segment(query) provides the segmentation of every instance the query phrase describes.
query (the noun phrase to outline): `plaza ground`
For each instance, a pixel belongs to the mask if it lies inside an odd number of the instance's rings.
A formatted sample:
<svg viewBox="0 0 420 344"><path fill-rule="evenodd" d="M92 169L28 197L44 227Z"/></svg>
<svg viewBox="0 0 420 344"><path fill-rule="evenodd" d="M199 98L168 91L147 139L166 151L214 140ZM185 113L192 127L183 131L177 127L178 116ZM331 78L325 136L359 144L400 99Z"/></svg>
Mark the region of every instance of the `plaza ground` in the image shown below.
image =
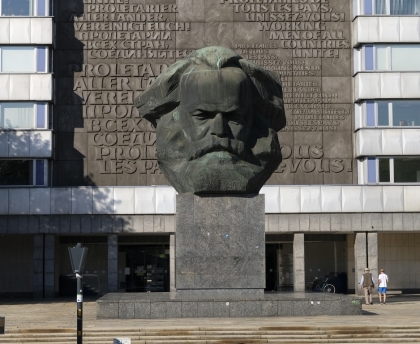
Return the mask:
<svg viewBox="0 0 420 344"><path fill-rule="evenodd" d="M370 326L420 326L420 294L399 294L395 295L389 295L385 306L378 303L378 297L374 298L374 304L369 306L363 305L363 314L359 316L338 316L292 317L248 318L197 318L193 319L187 318L182 319L116 320L97 320L95 299L85 300L83 305L84 315L84 329L137 328L156 328L167 329L209 327L249 328L263 326L340 326L347 327ZM6 316L6 331L15 331L21 329L41 329L45 328L52 329L76 328L76 301L67 298L47 301L0 299L0 316Z"/></svg>

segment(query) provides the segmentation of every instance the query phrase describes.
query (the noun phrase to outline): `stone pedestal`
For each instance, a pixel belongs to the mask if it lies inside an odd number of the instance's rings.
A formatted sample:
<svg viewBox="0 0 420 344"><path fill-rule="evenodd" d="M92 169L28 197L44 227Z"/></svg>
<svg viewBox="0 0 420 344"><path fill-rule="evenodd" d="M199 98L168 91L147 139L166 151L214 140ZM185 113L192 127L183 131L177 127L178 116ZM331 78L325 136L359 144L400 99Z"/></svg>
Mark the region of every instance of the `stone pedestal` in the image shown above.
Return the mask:
<svg viewBox="0 0 420 344"><path fill-rule="evenodd" d="M205 293L218 294L263 294L265 286L265 222L264 195L242 195L234 196L181 194L177 196L176 231L175 240L176 270L175 275L177 292L181 294L201 295Z"/></svg>
<svg viewBox="0 0 420 344"><path fill-rule="evenodd" d="M265 281L265 268L264 195L248 195L229 196L181 194L177 196L176 232L175 237L175 267L176 293L109 293L97 301L97 319L151 319L174 318L220 317L267 317L290 316L339 315L358 315L362 313L361 299L352 296L324 293L264 293ZM296 256L303 261L304 234L295 236L295 245L301 252ZM303 274L297 273L302 279ZM301 271L302 267L295 271Z"/></svg>
<svg viewBox="0 0 420 344"><path fill-rule="evenodd" d="M330 316L337 315L362 315L362 299L356 296L325 293L310 293L286 292L284 293L268 293L261 295L225 296L199 295L179 295L179 293L110 293L97 300L97 319L152 319L175 318L209 318L250 317L313 316L326 315Z"/></svg>

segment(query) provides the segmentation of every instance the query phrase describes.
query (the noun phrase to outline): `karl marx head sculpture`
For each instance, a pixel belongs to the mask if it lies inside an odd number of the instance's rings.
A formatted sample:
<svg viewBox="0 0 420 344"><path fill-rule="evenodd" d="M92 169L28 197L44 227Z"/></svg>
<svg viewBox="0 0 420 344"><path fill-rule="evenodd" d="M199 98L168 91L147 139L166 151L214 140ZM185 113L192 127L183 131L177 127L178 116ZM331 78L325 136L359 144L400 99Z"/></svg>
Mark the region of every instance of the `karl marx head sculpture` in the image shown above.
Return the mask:
<svg viewBox="0 0 420 344"><path fill-rule="evenodd" d="M150 88L137 98L135 104L141 116L147 119L156 127L157 143L157 157L160 169L178 193L243 193L256 194L281 162L281 155L277 132L284 127L286 122L283 103L280 76L264 69L244 59L233 51L222 47L208 47L196 51L183 60L176 62L157 78Z"/></svg>

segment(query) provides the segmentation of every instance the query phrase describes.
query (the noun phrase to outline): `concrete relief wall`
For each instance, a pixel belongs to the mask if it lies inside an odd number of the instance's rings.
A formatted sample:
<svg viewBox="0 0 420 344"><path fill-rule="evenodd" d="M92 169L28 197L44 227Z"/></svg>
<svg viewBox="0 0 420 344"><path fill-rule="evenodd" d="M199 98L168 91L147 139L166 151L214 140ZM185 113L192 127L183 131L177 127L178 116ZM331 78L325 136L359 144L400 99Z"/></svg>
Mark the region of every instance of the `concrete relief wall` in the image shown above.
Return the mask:
<svg viewBox="0 0 420 344"><path fill-rule="evenodd" d="M245 58L282 75L287 127L279 133L284 160L267 184L349 184L353 182L354 166L352 155L352 116L350 26L350 2L338 0L270 1L202 0L69 0L56 2L57 40L55 55L56 98L55 117L57 137L57 149L54 185L153 185L168 184L157 166L154 129L146 120L142 120L133 105L134 99L142 92L170 65L196 49L213 45L225 46L233 49Z"/></svg>

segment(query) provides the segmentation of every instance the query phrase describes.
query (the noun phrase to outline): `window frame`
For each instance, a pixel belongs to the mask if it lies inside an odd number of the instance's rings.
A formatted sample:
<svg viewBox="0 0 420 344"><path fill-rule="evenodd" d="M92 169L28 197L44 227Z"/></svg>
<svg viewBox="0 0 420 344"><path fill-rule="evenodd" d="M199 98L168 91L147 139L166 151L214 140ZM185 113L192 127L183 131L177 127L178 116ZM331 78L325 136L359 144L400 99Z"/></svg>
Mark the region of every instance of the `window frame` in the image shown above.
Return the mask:
<svg viewBox="0 0 420 344"><path fill-rule="evenodd" d="M48 130L50 127L50 123L49 119L50 119L51 106L46 102L12 102L14 101L8 102L0 101L0 131L9 131L32 130ZM33 108L33 128L28 127L6 128L2 126L2 118L3 104L32 104ZM38 127L38 105L45 105L45 112L43 117L44 123L44 127Z"/></svg>
<svg viewBox="0 0 420 344"><path fill-rule="evenodd" d="M47 159L12 159L2 158L0 161L7 161L11 160L24 161L32 161L32 184L7 185L0 185L0 189L9 188L33 187L47 187L48 185L48 180L49 164ZM43 183L41 184L37 184L37 171L36 167L37 161L42 161L44 166L43 167Z"/></svg>
<svg viewBox="0 0 420 344"><path fill-rule="evenodd" d="M13 45L0 45L0 74L45 74L49 73L50 54L50 50L48 46L40 45L42 46L21 45L23 46ZM23 47L28 47L33 48L34 62L32 71L15 71L17 72L9 71L3 71L3 48L13 48L16 47L20 48ZM38 65L38 60L39 56L38 51L39 48L45 49L45 71L37 71Z"/></svg>
<svg viewBox="0 0 420 344"><path fill-rule="evenodd" d="M392 47L411 46L418 46L420 51L420 43L411 43L407 42L402 44L398 43L391 43L364 44L360 47L354 49L354 74L361 72L420 72L420 68L417 70L406 70L392 69ZM387 47L386 58L386 69L377 69L377 47ZM369 61L370 55L368 59L367 55L369 54L367 48L372 48L372 61ZM371 70L369 64L373 65Z"/></svg>
<svg viewBox="0 0 420 344"><path fill-rule="evenodd" d="M358 162L361 163L361 169L358 170L362 172L363 179L359 178L359 184L372 185L412 185L410 184L420 185L420 181L416 182L395 182L395 168L394 159L405 158L416 158L420 161L420 156L376 156L374 157L367 157ZM390 182L383 182L379 181L379 159L389 159L389 171L390 173L389 178ZM375 182L369 181L369 160L374 158L374 164L375 172L374 170L375 178Z"/></svg>
<svg viewBox="0 0 420 344"><path fill-rule="evenodd" d="M394 120L394 104L400 102L404 102L413 101L418 102L419 108L420 111L420 99L386 99L382 100L370 100L372 101L367 100L362 103L362 128L378 128L382 129L395 128L401 129L420 128L420 124L414 126L410 125L404 126L397 126L393 124ZM379 125L378 114L379 114L378 109L379 102L388 102L388 125ZM373 102L374 108L374 114L373 112L374 120L374 125L368 125L369 121L368 104ZM419 117L420 120L420 114Z"/></svg>
<svg viewBox="0 0 420 344"><path fill-rule="evenodd" d="M364 15L368 16L372 15L393 16L416 16L420 15L420 13L418 14L408 14L404 15L400 14L390 14L391 10L391 4L390 0L385 0L386 4L386 13L380 14L377 13L376 8L376 1L374 0L355 0L356 2L357 3L353 3L355 7L359 9L359 13L355 15ZM373 13L367 13L366 9L368 4L370 4L371 12Z"/></svg>
<svg viewBox="0 0 420 344"><path fill-rule="evenodd" d="M362 161L363 169L362 167L363 172L364 180L363 178L362 184L373 185L386 185L395 184L394 181L394 165L393 158L395 157L383 156L379 156L381 157L375 156L377 157L367 157ZM389 159L390 178L390 182L380 182L379 179L379 159ZM374 164L373 164L375 171L370 171L369 161L372 161L373 159ZM372 173L375 177L375 181L369 181L369 172L373 172ZM400 184L404 184L402 183L397 183Z"/></svg>
<svg viewBox="0 0 420 344"><path fill-rule="evenodd" d="M15 18L16 17L20 18L31 17L46 17L50 16L50 0L42 0L45 1L45 9L44 7L45 14L43 15L39 15L38 12L39 9L38 6L40 0L29 0L32 1L32 9L33 7L32 14L31 14L23 16L15 15L3 15L2 1L0 1L0 16L3 17L11 17Z"/></svg>

